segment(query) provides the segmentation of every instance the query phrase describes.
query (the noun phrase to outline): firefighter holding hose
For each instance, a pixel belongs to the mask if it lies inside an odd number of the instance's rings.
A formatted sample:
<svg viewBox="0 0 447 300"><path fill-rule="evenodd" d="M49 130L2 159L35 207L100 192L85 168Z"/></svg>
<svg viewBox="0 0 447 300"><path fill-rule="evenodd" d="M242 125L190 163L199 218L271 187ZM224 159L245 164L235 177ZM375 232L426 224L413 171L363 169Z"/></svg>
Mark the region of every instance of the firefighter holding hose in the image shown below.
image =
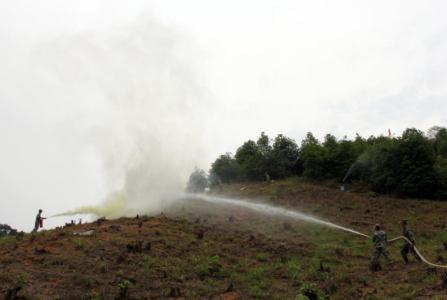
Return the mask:
<svg viewBox="0 0 447 300"><path fill-rule="evenodd" d="M43 226L43 220L45 219L47 219L41 216L42 212L42 209L39 209L38 213L35 219L35 225L33 231L33 232L37 232L39 228L42 228Z"/></svg>
<svg viewBox="0 0 447 300"><path fill-rule="evenodd" d="M421 259L414 249L415 241L413 232L409 228L407 220L403 220L399 223L401 223L402 229L402 236L405 237L405 242L401 250L401 255L406 265L409 261L408 258L408 254L411 253L416 259L420 261Z"/></svg>
<svg viewBox="0 0 447 300"><path fill-rule="evenodd" d="M374 245L374 250L371 265L371 270L373 271L377 271L381 269L379 261L380 256L384 256L387 261L391 262L387 248L388 244L386 232L383 230L379 224L376 224L374 230L373 238L372 238Z"/></svg>

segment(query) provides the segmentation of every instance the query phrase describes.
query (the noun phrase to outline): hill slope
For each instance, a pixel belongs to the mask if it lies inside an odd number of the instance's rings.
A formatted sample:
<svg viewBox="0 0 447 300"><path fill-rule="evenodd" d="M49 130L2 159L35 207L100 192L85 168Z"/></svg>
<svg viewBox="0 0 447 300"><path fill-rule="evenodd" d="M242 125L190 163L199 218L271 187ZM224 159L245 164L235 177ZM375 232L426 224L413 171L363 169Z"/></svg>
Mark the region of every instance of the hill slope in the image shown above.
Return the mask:
<svg viewBox="0 0 447 300"><path fill-rule="evenodd" d="M0 291L12 298L46 299L50 298L63 299L179 299L294 299L301 292L310 296L312 291L336 299L446 299L447 289L443 284L444 273L413 261L407 266L403 265L399 256L400 243L389 246L395 263L383 266L383 271L373 273L367 270L372 249L371 241L339 231L293 220L259 214L239 208L219 206L192 199L181 203L162 216L101 221L42 232L34 236L25 235L21 241L10 238L0 240ZM447 241L446 226L447 203L368 196L348 192L343 193L334 188L319 186L294 179L266 184L226 185L222 193L230 196L245 197L298 209L369 234L374 223L384 223L390 237L400 234L398 220L408 217L415 230L418 246L431 261L442 261L447 254L442 242ZM82 232L92 233L91 237L75 235Z"/></svg>

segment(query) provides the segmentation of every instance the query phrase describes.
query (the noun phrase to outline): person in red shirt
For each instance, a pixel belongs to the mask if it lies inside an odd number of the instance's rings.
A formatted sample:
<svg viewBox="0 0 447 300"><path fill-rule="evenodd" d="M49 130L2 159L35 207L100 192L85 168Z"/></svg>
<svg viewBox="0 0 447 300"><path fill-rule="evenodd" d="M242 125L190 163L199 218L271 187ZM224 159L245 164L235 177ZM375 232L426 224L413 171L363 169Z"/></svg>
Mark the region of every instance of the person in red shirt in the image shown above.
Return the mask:
<svg viewBox="0 0 447 300"><path fill-rule="evenodd" d="M42 209L39 209L39 211L36 217L35 221L35 225L33 231L33 232L37 232L39 228L42 228L43 226L43 220L45 219L47 219L41 216L42 212Z"/></svg>

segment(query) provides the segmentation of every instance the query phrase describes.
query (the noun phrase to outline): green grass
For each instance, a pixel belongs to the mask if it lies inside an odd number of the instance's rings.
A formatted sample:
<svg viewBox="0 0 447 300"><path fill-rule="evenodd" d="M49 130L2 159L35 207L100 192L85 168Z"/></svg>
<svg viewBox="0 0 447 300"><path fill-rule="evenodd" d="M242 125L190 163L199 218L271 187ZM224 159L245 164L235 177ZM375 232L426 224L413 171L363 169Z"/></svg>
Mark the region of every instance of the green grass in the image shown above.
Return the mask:
<svg viewBox="0 0 447 300"><path fill-rule="evenodd" d="M83 239L79 238L72 238L71 241L74 245L76 250L81 250L85 249L86 245L85 241Z"/></svg>
<svg viewBox="0 0 447 300"><path fill-rule="evenodd" d="M0 237L0 244L4 245L8 247L14 248L16 247L18 242L17 241L15 236L4 236Z"/></svg>
<svg viewBox="0 0 447 300"><path fill-rule="evenodd" d="M304 269L305 270L302 265L302 259L295 258L291 258L287 263L287 267L289 274L290 278L296 281L297 280L299 279L301 274L303 274Z"/></svg>
<svg viewBox="0 0 447 300"><path fill-rule="evenodd" d="M271 254L263 252L265 253L259 253L256 255L256 259L260 262L265 262L269 261L270 257L270 255Z"/></svg>

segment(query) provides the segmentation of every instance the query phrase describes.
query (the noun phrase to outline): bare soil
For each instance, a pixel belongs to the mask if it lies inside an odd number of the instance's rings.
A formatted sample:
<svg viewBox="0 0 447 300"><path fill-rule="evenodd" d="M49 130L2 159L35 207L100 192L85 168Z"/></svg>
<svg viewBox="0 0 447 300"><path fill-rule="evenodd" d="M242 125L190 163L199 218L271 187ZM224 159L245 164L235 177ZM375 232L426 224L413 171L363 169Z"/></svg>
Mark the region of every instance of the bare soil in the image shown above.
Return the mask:
<svg viewBox="0 0 447 300"><path fill-rule="evenodd" d="M381 272L370 272L369 266L372 249L371 241L351 234L300 221L260 214L240 208L211 204L198 200L192 199L179 203L164 215L103 221L45 231L34 235L27 234L20 241L10 237L0 240L0 294L11 299L295 299L305 285L313 285L322 298L335 299L447 299L447 278L443 270L430 268L412 259L409 265L404 265L399 253L402 243L389 244L393 263L383 263ZM335 186L321 186L297 178L271 183L253 183L228 185L219 193L231 197L244 198L298 210L370 234L375 223L383 224L390 238L400 234L399 223L401 219L408 219L415 232L418 247L429 260L440 263L447 263L447 250L443 243L447 241L447 203L424 200L400 199L350 191L342 192ZM87 237L73 234L93 230L93 235Z"/></svg>

